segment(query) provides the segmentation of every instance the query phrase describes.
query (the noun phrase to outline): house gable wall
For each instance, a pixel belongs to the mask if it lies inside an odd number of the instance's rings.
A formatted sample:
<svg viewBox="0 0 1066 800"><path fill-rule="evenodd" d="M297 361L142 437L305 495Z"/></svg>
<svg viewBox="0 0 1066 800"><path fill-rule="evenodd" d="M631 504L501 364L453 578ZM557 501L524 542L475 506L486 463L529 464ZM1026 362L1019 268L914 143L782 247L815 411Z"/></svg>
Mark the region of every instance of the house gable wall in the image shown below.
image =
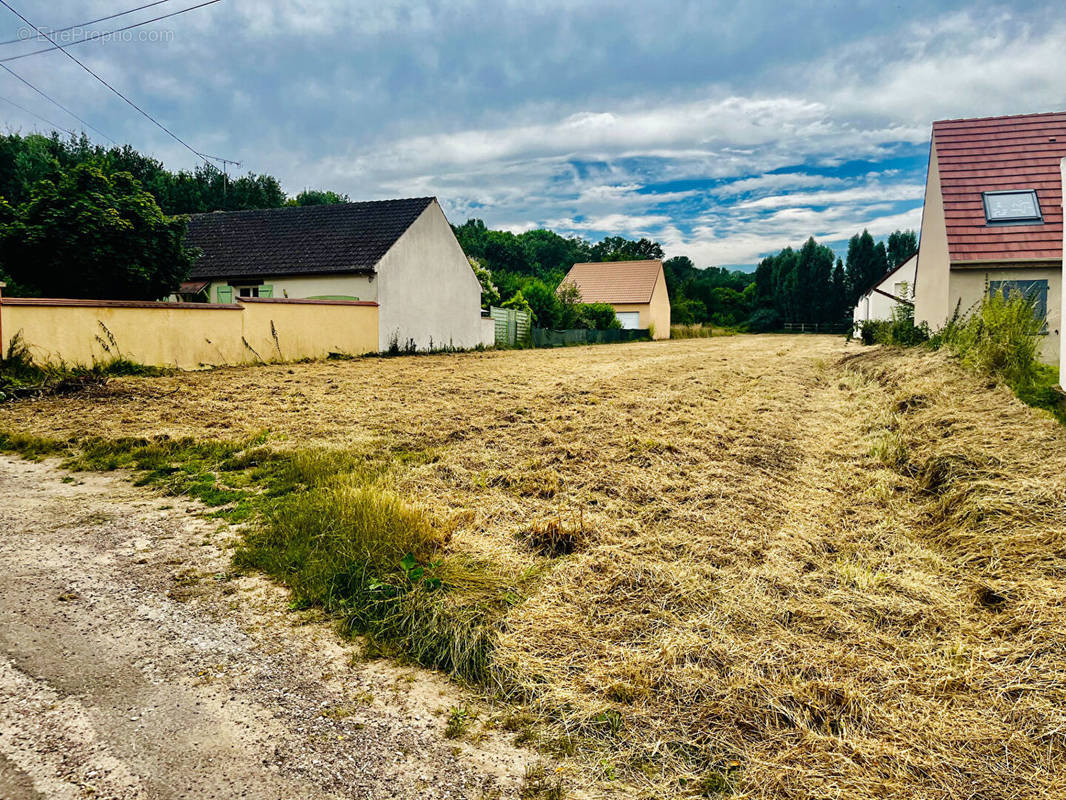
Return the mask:
<svg viewBox="0 0 1066 800"><path fill-rule="evenodd" d="M936 149L934 143L931 148L915 282L915 322L926 323L932 328L940 328L947 320L954 309L949 300L950 267L946 223Z"/></svg>
<svg viewBox="0 0 1066 800"><path fill-rule="evenodd" d="M664 271L660 268L649 306L649 324L654 327L654 339L670 339L671 309L669 294L665 278Z"/></svg>
<svg viewBox="0 0 1066 800"><path fill-rule="evenodd" d="M434 200L377 264L377 299L380 305L379 347L386 351L393 342L404 348L410 340L420 349L445 347L470 348L485 343L486 328L481 319L481 287L439 204Z"/></svg>

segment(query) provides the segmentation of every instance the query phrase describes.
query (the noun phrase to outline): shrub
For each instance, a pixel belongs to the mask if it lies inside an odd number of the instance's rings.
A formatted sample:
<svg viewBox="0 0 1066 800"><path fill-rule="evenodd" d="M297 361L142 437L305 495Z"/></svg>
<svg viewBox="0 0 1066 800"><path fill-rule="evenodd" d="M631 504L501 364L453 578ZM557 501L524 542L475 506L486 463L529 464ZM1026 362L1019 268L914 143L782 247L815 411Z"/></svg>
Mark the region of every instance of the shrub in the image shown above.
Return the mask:
<svg viewBox="0 0 1066 800"><path fill-rule="evenodd" d="M578 305L578 313L579 321L583 327L594 330L620 329L622 327L614 308L610 304L604 303L592 303Z"/></svg>
<svg viewBox="0 0 1066 800"><path fill-rule="evenodd" d="M899 303L893 308L891 318L887 320L865 320L857 324L857 334L864 345L880 344L890 346L913 347L929 340L930 334L926 325L915 325L913 305Z"/></svg>
<svg viewBox="0 0 1066 800"><path fill-rule="evenodd" d="M713 327L700 324L680 324L671 326L671 339L712 338L715 334Z"/></svg>
<svg viewBox="0 0 1066 800"><path fill-rule="evenodd" d="M752 314L747 323L748 330L755 333L762 333L780 330L782 326L782 321L776 310L769 308L760 308Z"/></svg>
<svg viewBox="0 0 1066 800"><path fill-rule="evenodd" d="M1046 321L1036 315L1034 301L1015 289L1008 294L1004 292L987 292L979 304L961 318L958 311L934 340L934 344L945 346L961 359L964 365L1001 378L1016 391L1022 391L1034 385L1038 377L1038 352Z"/></svg>

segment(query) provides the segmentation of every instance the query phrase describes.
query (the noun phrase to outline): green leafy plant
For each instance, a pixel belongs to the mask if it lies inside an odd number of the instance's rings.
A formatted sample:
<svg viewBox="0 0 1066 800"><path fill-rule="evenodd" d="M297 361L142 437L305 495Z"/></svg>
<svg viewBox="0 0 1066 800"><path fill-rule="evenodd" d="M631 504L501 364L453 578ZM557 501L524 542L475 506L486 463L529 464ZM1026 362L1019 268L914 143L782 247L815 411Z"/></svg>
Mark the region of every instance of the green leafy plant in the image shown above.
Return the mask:
<svg viewBox="0 0 1066 800"><path fill-rule="evenodd" d="M467 706L459 706L450 708L449 713L448 721L445 728L444 734L447 738L454 739L460 738L467 730L471 721L477 718Z"/></svg>
<svg viewBox="0 0 1066 800"><path fill-rule="evenodd" d="M1046 320L1036 314L1034 300L1015 289L1010 291L987 291L981 301L965 315L954 315L936 341L958 356L964 365L1001 378L1016 391L1025 391L1037 382L1039 360L1038 355Z"/></svg>

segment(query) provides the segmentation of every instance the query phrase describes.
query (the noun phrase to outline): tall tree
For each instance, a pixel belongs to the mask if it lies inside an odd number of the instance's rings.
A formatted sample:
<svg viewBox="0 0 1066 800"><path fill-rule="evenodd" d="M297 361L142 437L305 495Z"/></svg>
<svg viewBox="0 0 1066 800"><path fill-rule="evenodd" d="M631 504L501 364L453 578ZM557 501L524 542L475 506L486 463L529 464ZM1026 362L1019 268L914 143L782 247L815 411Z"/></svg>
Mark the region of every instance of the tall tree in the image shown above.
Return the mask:
<svg viewBox="0 0 1066 800"><path fill-rule="evenodd" d="M890 269L894 269L904 263L918 252L918 241L917 234L912 230L897 230L889 235L887 242L887 255Z"/></svg>
<svg viewBox="0 0 1066 800"><path fill-rule="evenodd" d="M876 243L867 229L860 234L853 236L849 243L846 264L846 273L848 288L848 304L852 306L889 271L887 251L883 243Z"/></svg>
<svg viewBox="0 0 1066 800"><path fill-rule="evenodd" d="M106 174L98 167L83 163L53 179L39 181L30 196L0 228L0 244L5 273L32 293L51 297L157 300L176 290L191 268L193 253L182 245L187 221L182 217L166 217L152 196L128 173Z"/></svg>
<svg viewBox="0 0 1066 800"><path fill-rule="evenodd" d="M601 242L592 246L590 256L593 261L603 262L616 261L662 259L664 255L663 247L658 243L644 238L637 240L630 240L620 236L605 237Z"/></svg>
<svg viewBox="0 0 1066 800"><path fill-rule="evenodd" d="M299 193L293 198L288 199L285 204L288 206L305 206L328 205L351 202L348 195L326 190L306 189Z"/></svg>

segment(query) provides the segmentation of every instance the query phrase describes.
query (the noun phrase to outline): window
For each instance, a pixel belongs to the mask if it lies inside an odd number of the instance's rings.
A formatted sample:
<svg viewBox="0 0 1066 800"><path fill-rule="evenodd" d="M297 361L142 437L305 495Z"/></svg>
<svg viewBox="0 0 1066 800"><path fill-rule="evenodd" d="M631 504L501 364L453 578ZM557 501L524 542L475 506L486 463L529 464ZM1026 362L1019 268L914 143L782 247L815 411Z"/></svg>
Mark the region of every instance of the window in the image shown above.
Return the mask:
<svg viewBox="0 0 1066 800"><path fill-rule="evenodd" d="M1042 216L1037 195L1035 190L983 192L983 198L987 224L1027 224L1044 222Z"/></svg>
<svg viewBox="0 0 1066 800"><path fill-rule="evenodd" d="M273 287L269 285L256 285L254 286L244 286L234 287L237 291L238 297L245 298L273 298Z"/></svg>
<svg viewBox="0 0 1066 800"><path fill-rule="evenodd" d="M1034 314L1038 319L1047 320L1047 305L1049 282L1045 279L1040 280L1007 280L989 281L989 294L1003 294L1008 300L1014 292L1020 293L1031 300L1034 306Z"/></svg>

